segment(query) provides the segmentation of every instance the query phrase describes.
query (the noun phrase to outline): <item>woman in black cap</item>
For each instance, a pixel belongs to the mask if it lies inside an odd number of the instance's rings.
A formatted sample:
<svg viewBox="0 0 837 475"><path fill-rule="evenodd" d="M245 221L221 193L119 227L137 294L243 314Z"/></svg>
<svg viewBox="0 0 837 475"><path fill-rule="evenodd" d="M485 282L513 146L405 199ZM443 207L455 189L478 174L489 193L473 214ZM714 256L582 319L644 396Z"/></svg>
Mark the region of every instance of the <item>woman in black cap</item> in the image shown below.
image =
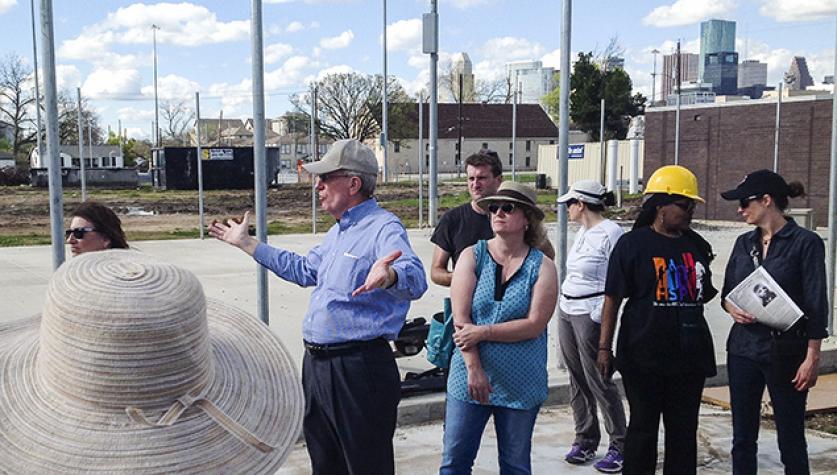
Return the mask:
<svg viewBox="0 0 837 475"><path fill-rule="evenodd" d="M733 423L732 461L734 474L755 474L757 470L757 443L760 419L761 398L766 384L770 394L778 437L778 443L786 473L805 474L809 473L804 421L807 392L817 381L821 340L827 336L826 321L828 309L823 241L817 234L801 227L784 214L789 199L804 194L804 186L798 182L787 183L780 175L768 170L759 170L748 175L735 189L721 193L724 200L738 200L738 212L754 229L739 236L733 248L725 273L722 305L735 321L727 341L728 365ZM755 321L753 316L724 299L730 292L759 266L763 267L804 313L804 317L784 333Z"/></svg>
<svg viewBox="0 0 837 475"><path fill-rule="evenodd" d="M597 360L599 371L606 380L610 379L613 362L611 350L617 314L622 301L627 299L621 318L615 364L621 375L630 412L624 447L624 474L654 474L657 463L659 425L662 417L665 437L664 474L688 475L696 473L698 412L705 379L716 372L712 338L703 314L704 305L718 293L712 285L710 269L712 254L710 245L692 229L690 225L697 201L701 203L696 176L683 166L672 165L660 168L651 175L644 191L646 198L632 230L618 240L609 259Z"/></svg>

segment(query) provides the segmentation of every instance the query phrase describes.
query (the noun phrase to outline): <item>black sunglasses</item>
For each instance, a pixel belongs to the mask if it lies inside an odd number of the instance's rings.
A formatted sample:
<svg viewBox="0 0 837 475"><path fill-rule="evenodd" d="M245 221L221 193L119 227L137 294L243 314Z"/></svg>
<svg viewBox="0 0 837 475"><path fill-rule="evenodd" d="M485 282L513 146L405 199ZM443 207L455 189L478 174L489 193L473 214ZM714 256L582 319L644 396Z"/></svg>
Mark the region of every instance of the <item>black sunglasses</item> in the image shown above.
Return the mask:
<svg viewBox="0 0 837 475"><path fill-rule="evenodd" d="M752 201L759 199L760 199L765 195L751 195L751 196L744 198L739 199L739 205L741 209L746 209Z"/></svg>
<svg viewBox="0 0 837 475"><path fill-rule="evenodd" d="M492 203L488 205L488 209L491 214L497 214L501 210L506 214L510 214L515 211L516 207L515 203L509 202L505 202L503 203Z"/></svg>
<svg viewBox="0 0 837 475"><path fill-rule="evenodd" d="M319 175L319 180L322 182L326 182L334 178L345 177L349 177L354 176L344 172L330 172L328 173Z"/></svg>
<svg viewBox="0 0 837 475"><path fill-rule="evenodd" d="M696 205L695 201L691 200L687 200L689 201L676 201L672 203L680 208L684 211L687 212L691 212L695 210Z"/></svg>
<svg viewBox="0 0 837 475"><path fill-rule="evenodd" d="M75 239L80 240L84 239L86 233L96 231L96 229L92 227L79 227L77 228L65 229L65 239L67 239L72 235Z"/></svg>

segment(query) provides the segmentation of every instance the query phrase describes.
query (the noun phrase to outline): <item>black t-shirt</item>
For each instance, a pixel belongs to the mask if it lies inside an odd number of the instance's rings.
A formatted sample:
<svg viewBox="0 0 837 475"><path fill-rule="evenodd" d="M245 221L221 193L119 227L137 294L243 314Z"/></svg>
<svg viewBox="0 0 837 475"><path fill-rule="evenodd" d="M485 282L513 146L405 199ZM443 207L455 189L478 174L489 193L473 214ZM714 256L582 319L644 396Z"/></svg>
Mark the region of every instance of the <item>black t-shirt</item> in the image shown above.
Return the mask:
<svg viewBox="0 0 837 475"><path fill-rule="evenodd" d="M480 214L474 211L470 202L447 211L440 220L431 238L432 242L451 255L454 266L462 250L474 245L477 241L491 239L494 235L488 214Z"/></svg>
<svg viewBox="0 0 837 475"><path fill-rule="evenodd" d="M605 288L606 295L627 299L622 315L617 345L616 366L622 372L636 370L670 375L695 371L711 377L716 372L712 338L703 315L703 305L718 293L712 285L708 251L698 241L699 237L693 233L676 238L670 238L657 233L648 226L628 232L619 239L610 257Z"/></svg>

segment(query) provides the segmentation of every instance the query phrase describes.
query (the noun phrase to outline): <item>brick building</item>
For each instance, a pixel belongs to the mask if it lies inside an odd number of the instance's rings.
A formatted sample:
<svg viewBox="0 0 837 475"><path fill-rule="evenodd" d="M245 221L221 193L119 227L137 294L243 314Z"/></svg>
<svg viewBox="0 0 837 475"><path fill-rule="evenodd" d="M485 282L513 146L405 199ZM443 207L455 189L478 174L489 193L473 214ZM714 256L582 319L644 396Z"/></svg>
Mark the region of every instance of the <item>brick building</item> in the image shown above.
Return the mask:
<svg viewBox="0 0 837 475"><path fill-rule="evenodd" d="M737 205L721 199L720 192L734 187L749 172L762 168L773 169L776 100L764 99L720 104L700 104L681 107L679 163L693 171L698 178L701 195L706 199L706 205L698 206L695 216L700 219L720 219L737 220ZM791 206L797 208L813 208L816 224L821 227L827 224L832 105L831 95L786 98L782 101L779 147L779 171L788 181L797 180L805 184L806 196L791 200ZM657 107L646 110L646 123L644 169L648 175L659 167L674 163L675 128L675 107Z"/></svg>

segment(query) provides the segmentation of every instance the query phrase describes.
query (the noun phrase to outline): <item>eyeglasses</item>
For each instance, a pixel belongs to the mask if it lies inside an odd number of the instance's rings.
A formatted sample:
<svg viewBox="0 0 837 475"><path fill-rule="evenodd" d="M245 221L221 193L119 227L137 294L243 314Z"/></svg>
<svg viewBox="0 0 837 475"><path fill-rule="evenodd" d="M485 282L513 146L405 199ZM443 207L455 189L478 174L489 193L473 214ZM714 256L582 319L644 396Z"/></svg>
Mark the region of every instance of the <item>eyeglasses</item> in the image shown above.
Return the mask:
<svg viewBox="0 0 837 475"><path fill-rule="evenodd" d="M745 198L741 198L739 201L739 205L741 209L746 209L752 201L759 199L760 199L765 195L752 195L750 196Z"/></svg>
<svg viewBox="0 0 837 475"><path fill-rule="evenodd" d="M689 200L687 201L676 201L671 204L673 204L677 206L681 209L686 212L691 212L695 210L696 204L693 200Z"/></svg>
<svg viewBox="0 0 837 475"><path fill-rule="evenodd" d="M319 181L324 183L335 178L344 177L349 177L354 176L344 172L330 172L328 173L319 175Z"/></svg>
<svg viewBox="0 0 837 475"><path fill-rule="evenodd" d="M75 239L80 240L84 239L86 233L96 231L96 229L92 227L79 227L77 228L65 229L65 239L67 239L72 235Z"/></svg>
<svg viewBox="0 0 837 475"><path fill-rule="evenodd" d="M515 203L507 202L502 203L493 203L488 205L488 209L491 214L497 214L501 210L506 214L510 214L514 212L517 207Z"/></svg>

